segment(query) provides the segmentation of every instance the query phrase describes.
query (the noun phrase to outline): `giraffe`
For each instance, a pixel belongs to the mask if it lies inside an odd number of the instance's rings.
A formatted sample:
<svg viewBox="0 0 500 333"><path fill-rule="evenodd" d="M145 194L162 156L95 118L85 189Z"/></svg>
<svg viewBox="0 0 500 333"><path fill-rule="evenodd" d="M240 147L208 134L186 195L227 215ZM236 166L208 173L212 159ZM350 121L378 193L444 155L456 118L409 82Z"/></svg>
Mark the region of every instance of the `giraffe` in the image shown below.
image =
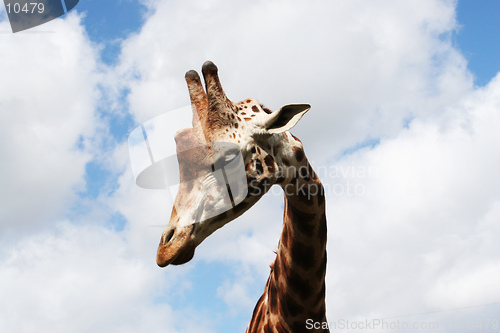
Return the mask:
<svg viewBox="0 0 500 333"><path fill-rule="evenodd" d="M175 136L180 182L169 222L162 234L157 253L157 264L161 267L184 264L193 258L196 247L212 233L245 212L254 204L276 183L284 189L284 209L283 228L276 253L276 259L270 266L271 270L264 292L258 301L246 332L329 332L326 324L325 295L326 254L327 229L323 186L306 158L301 141L288 132L311 107L307 104L290 104L272 112L254 99L247 99L235 104L226 97L219 80L217 68L211 61L203 63L202 72L205 83L205 90L199 76L195 70L188 71L185 75L193 111L193 127L178 131ZM241 156L245 180L239 188L229 187L227 179L232 171L226 167L225 182L211 179L212 171L230 163L237 155ZM235 202L236 193L245 193L244 200ZM229 192L229 196L221 194Z"/></svg>

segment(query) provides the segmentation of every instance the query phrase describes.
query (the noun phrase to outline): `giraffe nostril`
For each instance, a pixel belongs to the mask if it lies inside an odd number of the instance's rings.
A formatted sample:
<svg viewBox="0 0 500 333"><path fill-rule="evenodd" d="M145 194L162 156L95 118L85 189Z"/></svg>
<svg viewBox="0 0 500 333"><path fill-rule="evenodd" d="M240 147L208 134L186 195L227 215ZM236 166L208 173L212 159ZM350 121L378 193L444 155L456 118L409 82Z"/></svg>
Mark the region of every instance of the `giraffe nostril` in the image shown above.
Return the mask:
<svg viewBox="0 0 500 333"><path fill-rule="evenodd" d="M163 244L166 245L172 238L174 234L174 230L172 230L174 229L170 230L166 236L165 236Z"/></svg>

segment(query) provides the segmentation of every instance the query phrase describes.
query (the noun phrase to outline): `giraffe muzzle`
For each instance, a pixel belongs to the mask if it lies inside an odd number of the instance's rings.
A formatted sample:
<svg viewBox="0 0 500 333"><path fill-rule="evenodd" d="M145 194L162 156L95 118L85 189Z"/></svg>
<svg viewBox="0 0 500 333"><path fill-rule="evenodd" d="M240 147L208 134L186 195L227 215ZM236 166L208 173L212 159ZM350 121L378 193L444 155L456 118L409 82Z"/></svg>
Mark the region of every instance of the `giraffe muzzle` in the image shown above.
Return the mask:
<svg viewBox="0 0 500 333"><path fill-rule="evenodd" d="M193 239L194 225L189 225L181 228L173 228L165 230L162 236L157 252L157 264L161 267L165 267L170 264L175 265L180 265L186 263L192 259L195 251L196 245Z"/></svg>

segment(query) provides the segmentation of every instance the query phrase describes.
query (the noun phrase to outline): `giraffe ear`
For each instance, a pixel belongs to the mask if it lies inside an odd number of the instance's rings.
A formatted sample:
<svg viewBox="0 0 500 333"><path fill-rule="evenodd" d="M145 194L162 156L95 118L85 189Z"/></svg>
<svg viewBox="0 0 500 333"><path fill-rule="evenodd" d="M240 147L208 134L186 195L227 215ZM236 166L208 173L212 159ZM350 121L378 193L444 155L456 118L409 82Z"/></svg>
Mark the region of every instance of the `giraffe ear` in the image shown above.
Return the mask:
<svg viewBox="0 0 500 333"><path fill-rule="evenodd" d="M295 126L301 118L311 107L309 104L289 104L282 107L278 110L268 115L268 117L264 122L263 127L271 134L280 133L288 130Z"/></svg>

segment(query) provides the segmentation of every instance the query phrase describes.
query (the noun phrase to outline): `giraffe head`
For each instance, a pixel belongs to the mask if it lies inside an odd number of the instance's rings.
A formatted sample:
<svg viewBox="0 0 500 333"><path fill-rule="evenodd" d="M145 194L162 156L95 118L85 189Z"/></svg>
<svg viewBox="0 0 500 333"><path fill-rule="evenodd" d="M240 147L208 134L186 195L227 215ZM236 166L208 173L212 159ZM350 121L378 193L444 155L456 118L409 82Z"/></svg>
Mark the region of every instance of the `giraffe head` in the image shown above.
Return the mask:
<svg viewBox="0 0 500 333"><path fill-rule="evenodd" d="M273 184L285 185L296 177L296 167L303 159L303 153L300 141L287 133L311 107L307 104L292 104L281 107L278 111L272 112L252 98L236 103L231 102L225 95L219 80L217 67L211 62L207 61L203 66L202 71L205 83L205 90L196 71L188 71L185 76L193 110L193 127L178 131L175 137L179 167L180 183L170 220L162 235L157 254L157 264L162 267L172 264L176 265L185 263L192 259L196 247L208 236L246 211L263 196Z"/></svg>

